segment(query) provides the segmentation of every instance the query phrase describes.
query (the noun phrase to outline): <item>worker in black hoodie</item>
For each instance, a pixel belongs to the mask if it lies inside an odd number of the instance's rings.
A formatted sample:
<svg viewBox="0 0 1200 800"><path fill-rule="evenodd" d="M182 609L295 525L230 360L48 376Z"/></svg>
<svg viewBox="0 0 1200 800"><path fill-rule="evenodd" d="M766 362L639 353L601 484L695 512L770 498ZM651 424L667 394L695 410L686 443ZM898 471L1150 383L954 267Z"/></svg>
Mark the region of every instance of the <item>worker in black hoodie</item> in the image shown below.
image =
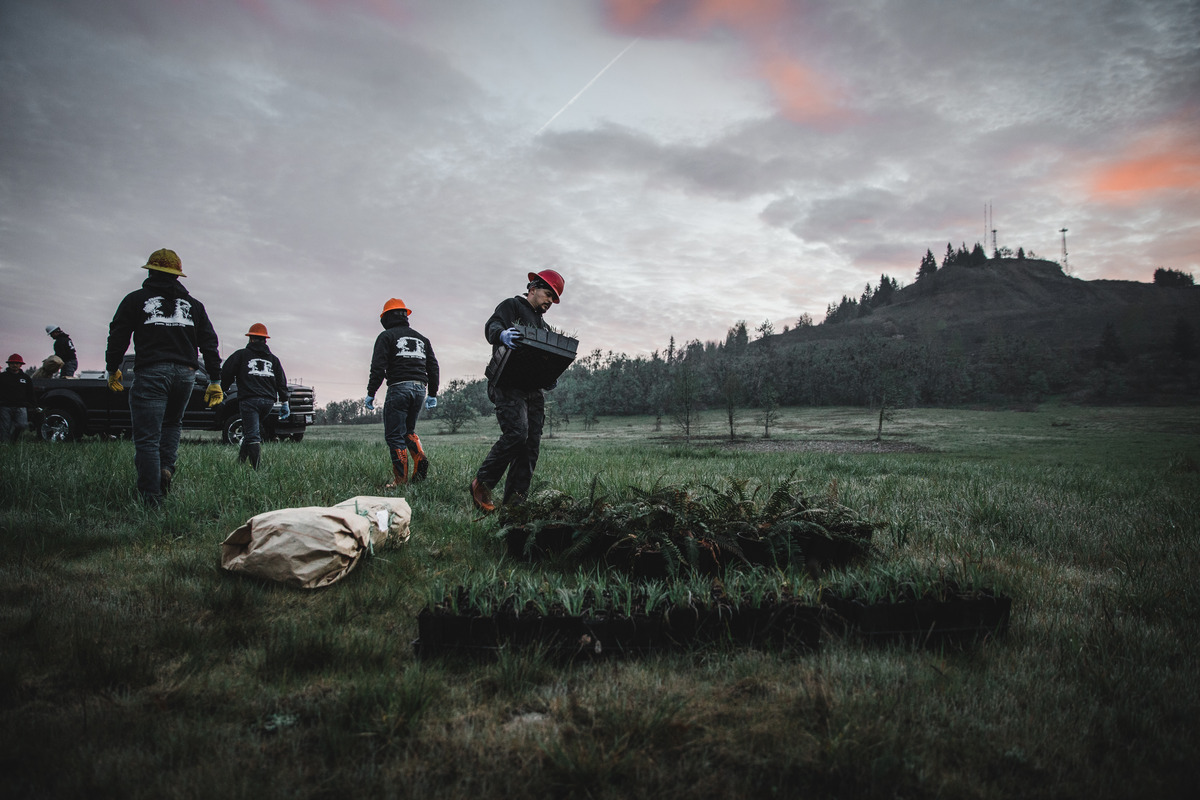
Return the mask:
<svg viewBox="0 0 1200 800"><path fill-rule="evenodd" d="M159 506L174 477L184 412L191 396L199 363L197 350L203 355L204 367L211 378L203 399L210 408L221 403L224 397L217 378L221 366L217 336L203 304L189 294L178 278L184 277L179 256L170 249L156 250L142 267L151 271L140 289L128 294L119 305L110 325L105 361L109 389L116 392L124 391L120 366L131 339L135 349L134 375L129 400L133 431L138 490L146 506Z"/></svg>
<svg viewBox="0 0 1200 800"><path fill-rule="evenodd" d="M439 366L430 341L409 326L408 316L411 312L399 298L391 298L385 304L379 320L385 330L379 334L375 342L364 403L367 410L374 410L374 397L385 377L388 387L383 410L384 431L393 469L393 480L384 487L395 488L408 482L409 453L412 453L413 481L424 480L429 468L429 462L416 431L416 423L422 408L436 408L439 385Z"/></svg>
<svg viewBox="0 0 1200 800"><path fill-rule="evenodd" d="M0 373L0 443L7 444L16 442L21 432L27 428L29 410L33 409L36 403L34 391L30 376L23 372L24 362L20 354L14 353L8 357L7 369Z"/></svg>
<svg viewBox="0 0 1200 800"><path fill-rule="evenodd" d="M261 453L261 427L277 400L282 403L280 420L285 420L290 416L289 397L285 373L280 361L270 350L266 342L269 337L266 326L262 323L254 323L245 335L249 338L247 347L237 351L225 360L221 374L222 391L227 394L236 381L237 397L242 424L242 440L237 461L244 462L248 460L252 468L258 469Z"/></svg>
<svg viewBox="0 0 1200 800"><path fill-rule="evenodd" d="M565 286L564 278L555 270L545 269L537 273L529 272L525 294L508 298L499 304L484 326L485 338L493 348L492 359L485 371L488 382L487 392L496 409L501 435L492 447L477 471L469 490L475 506L486 513L496 510L492 492L506 472L503 504L518 504L525 499L538 461L545 416L544 389L506 386L496 370L504 350L520 348L523 335L520 327L546 328L543 316L552 304L558 304Z"/></svg>

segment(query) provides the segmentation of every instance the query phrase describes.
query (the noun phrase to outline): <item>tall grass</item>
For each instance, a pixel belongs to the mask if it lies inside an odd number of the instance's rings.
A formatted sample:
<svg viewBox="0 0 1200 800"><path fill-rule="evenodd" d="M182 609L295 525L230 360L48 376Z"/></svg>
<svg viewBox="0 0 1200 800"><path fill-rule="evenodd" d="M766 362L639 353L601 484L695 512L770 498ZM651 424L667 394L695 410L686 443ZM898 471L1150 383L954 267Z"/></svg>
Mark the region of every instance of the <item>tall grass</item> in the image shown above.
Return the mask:
<svg viewBox="0 0 1200 800"><path fill-rule="evenodd" d="M410 543L378 552L335 586L309 593L225 573L219 566L219 542L249 517L273 508L332 504L358 494L379 495L390 471L380 431L370 428L314 428L303 443L267 443L258 473L236 464L234 451L204 436L183 442L178 480L163 510L147 511L135 499L131 443L101 440L54 446L28 442L0 449L0 751L8 797L331 797L338 796L654 797L849 796L874 797L1191 797L1200 775L1199 589L1200 425L1193 409L1084 409L1062 406L1034 412L904 411L884 428L884 440L912 445L913 452L871 452L878 417L860 409L787 409L764 449L747 421L737 446L727 446L723 416L702 419L689 446L654 428L652 419L603 419L588 433L568 427L545 440L535 484L581 497L663 482L720 483L730 477L775 485L788 476L885 524L875 538L877 567L930 564L982 574L1015 598L1008 637L962 650L872 647L833 637L811 655L720 649L618 661L564 664L532 649L477 662L414 658L415 616L434 589L488 571L537 584L541 566L504 562L494 518L479 518L465 490L495 431L489 420L454 436L421 431L433 464L429 481L405 489L414 513ZM822 453L819 440L862 446Z"/></svg>

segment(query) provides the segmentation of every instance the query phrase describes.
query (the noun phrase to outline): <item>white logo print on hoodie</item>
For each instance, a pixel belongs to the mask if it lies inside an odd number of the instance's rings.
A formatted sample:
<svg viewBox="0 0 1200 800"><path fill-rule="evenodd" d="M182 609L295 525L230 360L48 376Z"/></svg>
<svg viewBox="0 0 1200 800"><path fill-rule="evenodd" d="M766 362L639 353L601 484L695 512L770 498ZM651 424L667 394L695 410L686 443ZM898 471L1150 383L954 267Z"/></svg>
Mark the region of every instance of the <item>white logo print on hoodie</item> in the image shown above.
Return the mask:
<svg viewBox="0 0 1200 800"><path fill-rule="evenodd" d="M142 309L147 315L143 324L147 325L170 326L184 326L195 327L191 315L191 304L186 300L178 297L174 301L174 311L171 317L163 316L162 307L165 298L158 296L147 299Z"/></svg>
<svg viewBox="0 0 1200 800"><path fill-rule="evenodd" d="M402 337L397 339L396 344L396 354L398 357L411 358L419 358L424 359L426 356L424 342L418 338L412 337Z"/></svg>
<svg viewBox="0 0 1200 800"><path fill-rule="evenodd" d="M247 365L248 374L251 375L266 377L274 377L273 366L272 362L267 359L252 358L248 360Z"/></svg>

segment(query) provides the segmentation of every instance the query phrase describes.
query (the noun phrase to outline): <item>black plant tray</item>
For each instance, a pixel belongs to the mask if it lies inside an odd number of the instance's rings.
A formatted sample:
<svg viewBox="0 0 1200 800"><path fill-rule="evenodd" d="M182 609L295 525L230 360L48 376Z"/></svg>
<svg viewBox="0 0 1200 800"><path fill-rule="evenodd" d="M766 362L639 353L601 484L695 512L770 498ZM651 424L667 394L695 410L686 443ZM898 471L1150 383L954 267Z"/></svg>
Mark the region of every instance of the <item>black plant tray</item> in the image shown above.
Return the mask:
<svg viewBox="0 0 1200 800"><path fill-rule="evenodd" d="M822 602L831 612L832 627L872 642L906 642L933 645L962 643L1005 634L1009 626L1012 601L1011 597L986 591L950 596L943 599L927 598L869 602L828 593L822 597Z"/></svg>
<svg viewBox="0 0 1200 800"><path fill-rule="evenodd" d="M495 382L500 386L526 390L551 388L576 357L578 340L544 329L517 325L523 336L518 347L513 349L503 348L495 364L496 373Z"/></svg>
<svg viewBox="0 0 1200 800"><path fill-rule="evenodd" d="M660 614L607 614L592 616L517 614L507 610L484 616L425 609L418 616L419 638L412 644L418 657L442 655L479 656L495 655L503 650L537 647L550 654L570 658L590 658L645 655L650 653L728 645L780 650L816 651L820 646L821 608L786 602L755 607L722 606L703 609L674 607Z"/></svg>

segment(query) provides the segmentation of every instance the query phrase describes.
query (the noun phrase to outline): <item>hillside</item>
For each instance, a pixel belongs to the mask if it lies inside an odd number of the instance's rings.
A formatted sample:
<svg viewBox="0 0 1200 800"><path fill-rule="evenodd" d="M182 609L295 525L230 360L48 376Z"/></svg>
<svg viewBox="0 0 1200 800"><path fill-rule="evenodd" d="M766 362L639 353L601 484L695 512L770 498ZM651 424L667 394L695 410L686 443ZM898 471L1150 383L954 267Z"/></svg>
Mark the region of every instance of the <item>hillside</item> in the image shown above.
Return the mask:
<svg viewBox="0 0 1200 800"><path fill-rule="evenodd" d="M848 322L793 329L775 338L781 343L791 344L866 336L901 337L906 339L951 341L970 352L1000 334L1035 340L1052 350L1077 352L1096 346L1106 325L1113 322L1121 341L1131 353L1154 349L1170 339L1174 326L1181 317L1194 326L1200 318L1200 287L1164 287L1148 283L1107 280L1086 281L1065 275L1057 263L1048 261L1004 259L976 267L947 266L926 280L900 289L892 304L875 309L871 314Z"/></svg>

